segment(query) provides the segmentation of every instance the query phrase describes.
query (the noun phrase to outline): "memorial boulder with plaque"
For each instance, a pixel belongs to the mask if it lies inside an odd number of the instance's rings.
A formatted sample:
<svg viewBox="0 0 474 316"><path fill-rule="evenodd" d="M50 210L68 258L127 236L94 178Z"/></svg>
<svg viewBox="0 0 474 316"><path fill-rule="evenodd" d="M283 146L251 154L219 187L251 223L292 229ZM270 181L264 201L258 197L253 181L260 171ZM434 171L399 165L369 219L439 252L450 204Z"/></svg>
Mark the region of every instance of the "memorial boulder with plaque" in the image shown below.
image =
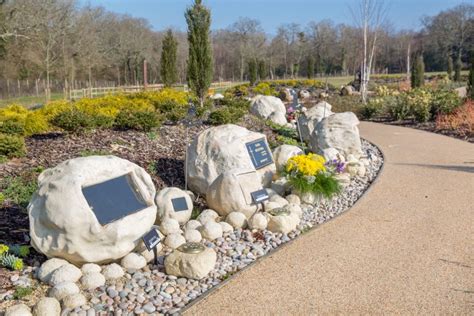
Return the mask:
<svg viewBox="0 0 474 316"><path fill-rule="evenodd" d="M257 175L257 180L260 186L267 186L269 185L276 170L272 155L267 143L265 135L247 130L247 129L236 125L226 124L208 129L199 134L188 147L186 159L186 168L188 185L190 189L197 193L206 194L211 184L223 173L233 169L237 169L249 171L255 171ZM255 144L256 141L260 145L257 152L250 152L247 144Z"/></svg>
<svg viewBox="0 0 474 316"><path fill-rule="evenodd" d="M207 276L215 266L217 259L217 255L214 250L199 243L190 242L182 245L176 249L169 255L165 259L164 263L167 274L179 277L184 277L192 279L201 279Z"/></svg>
<svg viewBox="0 0 474 316"><path fill-rule="evenodd" d="M212 184L209 188L206 194L206 200L209 206L222 216L224 217L233 212L241 212L249 219L257 210L259 206L253 200L251 193L257 191L262 188L261 187L258 174L254 171L245 171L238 169L236 170L230 170L221 174Z"/></svg>
<svg viewBox="0 0 474 316"><path fill-rule="evenodd" d="M190 218L192 213L193 207L193 202L189 194L179 188L169 187L161 190L157 195L155 199L157 207L157 222L159 223L165 218L172 218L177 220L181 224L185 224Z"/></svg>
<svg viewBox="0 0 474 316"><path fill-rule="evenodd" d="M39 186L28 207L31 241L34 248L49 257L59 257L78 265L85 263L106 263L120 259L132 251L145 233L149 231L156 219L156 207L154 202L155 188L150 176L139 166L126 160L111 156L92 156L68 160L51 169L45 170L39 177L38 182Z"/></svg>

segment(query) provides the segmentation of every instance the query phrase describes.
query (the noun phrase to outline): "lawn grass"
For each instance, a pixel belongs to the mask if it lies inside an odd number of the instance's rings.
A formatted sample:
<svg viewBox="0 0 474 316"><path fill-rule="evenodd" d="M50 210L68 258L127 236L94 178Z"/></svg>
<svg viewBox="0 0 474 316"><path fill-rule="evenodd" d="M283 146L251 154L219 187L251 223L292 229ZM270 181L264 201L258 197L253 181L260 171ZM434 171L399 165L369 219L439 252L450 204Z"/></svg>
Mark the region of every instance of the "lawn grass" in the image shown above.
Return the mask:
<svg viewBox="0 0 474 316"><path fill-rule="evenodd" d="M17 104L22 105L26 107L31 107L37 104L44 104L46 100L44 95L42 96L27 96L12 98L4 99L0 99L0 108L3 107L7 106L11 104ZM64 98L64 94L62 93L54 93L52 94L51 95L51 100L59 100Z"/></svg>

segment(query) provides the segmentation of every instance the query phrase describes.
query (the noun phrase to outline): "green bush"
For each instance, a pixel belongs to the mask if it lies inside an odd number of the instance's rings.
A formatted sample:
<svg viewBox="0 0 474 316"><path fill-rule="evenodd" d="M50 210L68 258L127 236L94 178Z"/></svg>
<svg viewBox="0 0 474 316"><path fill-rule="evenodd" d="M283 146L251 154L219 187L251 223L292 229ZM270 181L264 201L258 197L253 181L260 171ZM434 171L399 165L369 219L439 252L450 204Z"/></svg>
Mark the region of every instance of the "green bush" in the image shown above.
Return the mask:
<svg viewBox="0 0 474 316"><path fill-rule="evenodd" d="M268 82L260 82L257 86L253 88L253 91L255 94L259 94L269 96L273 96L277 95L277 91L272 87L270 85Z"/></svg>
<svg viewBox="0 0 474 316"><path fill-rule="evenodd" d="M36 179L32 180L28 180L21 177L7 177L0 182L0 187L3 188L3 192L5 200L13 203L25 209L29 203L30 200L37 188L37 184Z"/></svg>
<svg viewBox="0 0 474 316"><path fill-rule="evenodd" d="M394 97L393 101L386 105L387 110L387 114L394 120L403 120L407 119L410 115L411 114L411 110L410 106L402 96Z"/></svg>
<svg viewBox="0 0 474 316"><path fill-rule="evenodd" d="M236 107L221 107L211 112L209 116L209 123L213 125L232 124L234 124L238 122L246 113L246 111L240 108Z"/></svg>
<svg viewBox="0 0 474 316"><path fill-rule="evenodd" d="M370 119L383 112L383 105L379 102L383 102L384 98L379 98L375 99L370 99L366 104L362 106L360 113L363 119Z"/></svg>
<svg viewBox="0 0 474 316"><path fill-rule="evenodd" d="M138 111L122 110L117 116L115 120L115 127L121 129L132 129L140 131L148 132L155 128L160 126L161 122L161 118L159 114L153 111Z"/></svg>
<svg viewBox="0 0 474 316"><path fill-rule="evenodd" d="M19 286L15 288L15 292L13 294L13 298L17 300L23 299L25 297L31 294L32 294L33 290L31 287L25 287Z"/></svg>
<svg viewBox="0 0 474 316"><path fill-rule="evenodd" d="M21 136L5 134L0 134L0 157L4 156L8 158L18 157L22 157L26 154L26 150L24 138Z"/></svg>
<svg viewBox="0 0 474 316"><path fill-rule="evenodd" d="M434 118L439 114L449 114L453 113L455 109L462 105L462 100L455 91L446 91L443 90L439 91L434 91L433 96L431 103L431 113Z"/></svg>
<svg viewBox="0 0 474 316"><path fill-rule="evenodd" d="M92 128L94 123L91 116L79 110L72 108L59 113L55 116L53 118L51 122L53 125L66 131L75 133Z"/></svg>
<svg viewBox="0 0 474 316"><path fill-rule="evenodd" d="M188 104L180 104L175 102L171 100L167 101L166 101L159 103L155 103L155 106L158 111L162 114L165 119L175 123L185 118L188 112L188 108L189 108Z"/></svg>
<svg viewBox="0 0 474 316"><path fill-rule="evenodd" d="M8 134L13 135L24 135L25 133L25 128L24 123L19 120L15 118L16 119L11 119L0 122L0 133Z"/></svg>

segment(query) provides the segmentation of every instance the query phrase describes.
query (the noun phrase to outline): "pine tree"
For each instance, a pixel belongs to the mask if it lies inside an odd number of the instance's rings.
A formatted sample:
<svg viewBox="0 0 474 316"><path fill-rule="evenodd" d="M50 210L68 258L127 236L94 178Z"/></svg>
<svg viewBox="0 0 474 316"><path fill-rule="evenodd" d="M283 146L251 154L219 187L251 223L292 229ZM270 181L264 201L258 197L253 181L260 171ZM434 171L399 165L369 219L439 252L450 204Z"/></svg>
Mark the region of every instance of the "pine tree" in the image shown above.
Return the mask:
<svg viewBox="0 0 474 316"><path fill-rule="evenodd" d="M456 59L454 73L454 81L458 82L461 81L461 74L462 66L461 53L459 52Z"/></svg>
<svg viewBox="0 0 474 316"><path fill-rule="evenodd" d="M265 80L267 76L267 72L265 62L264 60L259 60L258 63L258 76L259 80Z"/></svg>
<svg viewBox="0 0 474 316"><path fill-rule="evenodd" d="M470 68L468 78L468 97L472 100L474 100L474 52L471 52L470 61Z"/></svg>
<svg viewBox="0 0 474 316"><path fill-rule="evenodd" d="M308 58L307 65L307 77L310 79L314 77L315 67L315 60L313 56L311 54Z"/></svg>
<svg viewBox="0 0 474 316"><path fill-rule="evenodd" d="M248 71L250 84L251 86L255 85L255 84L257 80L257 62L253 59L252 59L248 61Z"/></svg>
<svg viewBox="0 0 474 316"><path fill-rule="evenodd" d="M161 67L160 71L162 82L168 87L177 82L178 81L177 66L177 47L178 43L174 37L171 29L169 29L166 34L162 42L162 47L163 45L161 56Z"/></svg>
<svg viewBox="0 0 474 316"><path fill-rule="evenodd" d="M411 81L411 86L412 88L416 88L420 87L424 85L424 73L425 67L422 54L418 54L416 57L414 67L412 68Z"/></svg>
<svg viewBox="0 0 474 316"><path fill-rule="evenodd" d="M450 54L448 54L447 59L447 71L448 77L451 81L453 78L453 62L452 58Z"/></svg>
<svg viewBox="0 0 474 316"><path fill-rule="evenodd" d="M210 39L210 33L211 17L210 10L203 5L201 0L195 0L194 4L186 10L185 16L188 27L188 36L189 50L187 76L188 85L198 98L202 108L211 83L213 74L213 66L212 49Z"/></svg>

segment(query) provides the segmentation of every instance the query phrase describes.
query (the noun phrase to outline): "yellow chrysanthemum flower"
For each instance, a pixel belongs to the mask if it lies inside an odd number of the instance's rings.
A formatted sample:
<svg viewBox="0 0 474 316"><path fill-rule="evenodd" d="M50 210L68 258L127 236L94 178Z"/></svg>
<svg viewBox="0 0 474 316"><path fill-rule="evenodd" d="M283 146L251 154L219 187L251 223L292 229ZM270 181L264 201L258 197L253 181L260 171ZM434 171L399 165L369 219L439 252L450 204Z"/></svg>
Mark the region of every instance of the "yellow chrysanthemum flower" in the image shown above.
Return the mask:
<svg viewBox="0 0 474 316"><path fill-rule="evenodd" d="M305 155L301 155L295 156L289 159L286 166L286 171L291 172L296 171L304 175L309 176L313 176L321 172L327 171L324 165L326 161L325 161L324 157L312 153Z"/></svg>

